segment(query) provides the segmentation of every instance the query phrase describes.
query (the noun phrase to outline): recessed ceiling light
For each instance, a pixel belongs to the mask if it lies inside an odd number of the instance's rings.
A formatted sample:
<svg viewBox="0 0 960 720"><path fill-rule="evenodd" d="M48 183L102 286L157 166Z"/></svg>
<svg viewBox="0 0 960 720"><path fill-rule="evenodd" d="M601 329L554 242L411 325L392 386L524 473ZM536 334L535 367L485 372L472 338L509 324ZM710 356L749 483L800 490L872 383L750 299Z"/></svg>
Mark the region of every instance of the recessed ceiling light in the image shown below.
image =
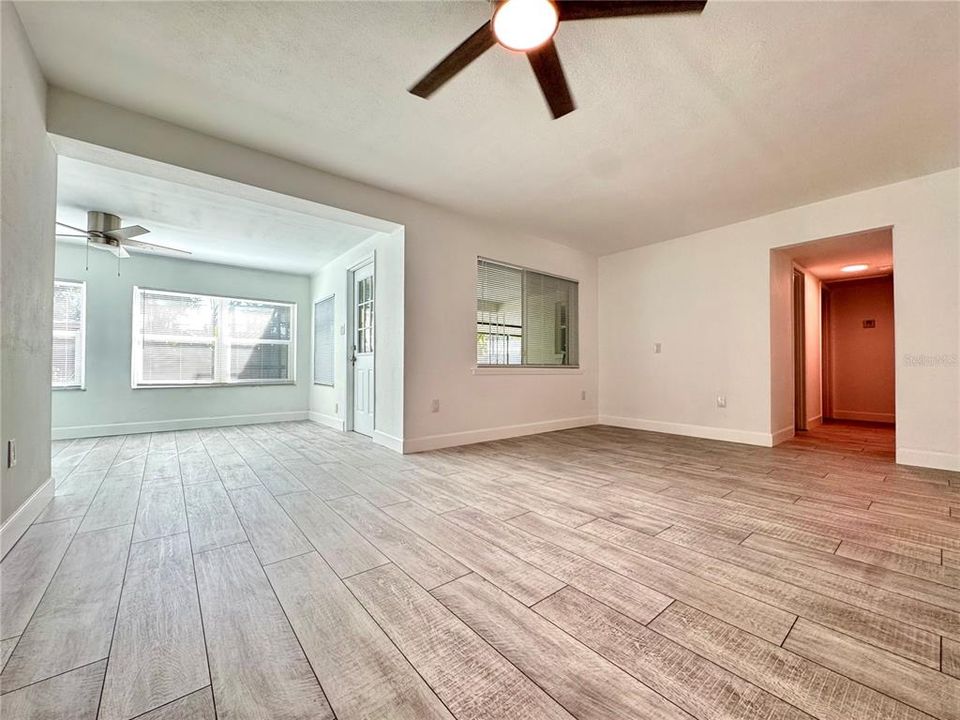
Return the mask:
<svg viewBox="0 0 960 720"><path fill-rule="evenodd" d="M862 271L867 269L870 266L866 264L852 264L841 267L841 271L845 273L850 273Z"/></svg>

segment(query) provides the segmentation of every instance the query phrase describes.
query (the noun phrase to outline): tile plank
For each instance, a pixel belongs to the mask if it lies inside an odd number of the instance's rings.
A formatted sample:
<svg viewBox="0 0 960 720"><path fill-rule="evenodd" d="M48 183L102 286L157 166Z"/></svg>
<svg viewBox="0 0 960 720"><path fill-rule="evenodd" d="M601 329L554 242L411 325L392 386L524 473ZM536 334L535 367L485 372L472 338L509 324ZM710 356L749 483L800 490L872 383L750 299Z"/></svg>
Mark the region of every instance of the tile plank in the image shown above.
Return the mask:
<svg viewBox="0 0 960 720"><path fill-rule="evenodd" d="M266 568L266 572L337 717L346 720L350 718L385 717L413 720L452 719L450 713L332 570L315 551L308 554L275 563Z"/></svg>
<svg viewBox="0 0 960 720"><path fill-rule="evenodd" d="M820 720L841 720L879 718L886 720L929 720L929 716L780 647L751 635L682 603L675 603L649 625L652 629L739 676L750 678L753 683Z"/></svg>
<svg viewBox="0 0 960 720"><path fill-rule="evenodd" d="M183 490L185 498L189 530L194 554L220 547L245 542L247 537L226 491L219 481L184 486Z"/></svg>
<svg viewBox="0 0 960 720"><path fill-rule="evenodd" d="M435 589L433 593L442 603L579 720L584 720L691 719L690 715L568 635L504 592L474 573Z"/></svg>
<svg viewBox="0 0 960 720"><path fill-rule="evenodd" d="M80 523L76 518L32 525L8 553L0 563L0 640L18 636L23 632L64 555Z"/></svg>
<svg viewBox="0 0 960 720"><path fill-rule="evenodd" d="M205 688L197 691L185 697L176 700L136 718L136 720L216 720L211 691L209 685Z"/></svg>
<svg viewBox="0 0 960 720"><path fill-rule="evenodd" d="M313 493L305 492L279 496L277 500L328 564L343 578L388 562L387 558L372 545Z"/></svg>
<svg viewBox="0 0 960 720"><path fill-rule="evenodd" d="M768 693L623 615L571 587L567 587L538 604L533 609L598 653L616 664L658 693L701 720L733 718L763 720L772 717L795 720L806 720L809 716Z"/></svg>
<svg viewBox="0 0 960 720"><path fill-rule="evenodd" d="M246 543L207 551L194 556L215 701L219 716L238 720L260 720L267 717L277 720L333 720L333 714L252 548Z"/></svg>
<svg viewBox="0 0 960 720"><path fill-rule="evenodd" d="M96 720L98 703L106 664L104 659L58 675L0 696L0 716L18 720Z"/></svg>
<svg viewBox="0 0 960 720"><path fill-rule="evenodd" d="M564 586L563 582L457 526L413 502L409 502L385 507L385 512L463 564L486 578L527 605L535 603Z"/></svg>
<svg viewBox="0 0 960 720"><path fill-rule="evenodd" d="M210 683L189 539L186 533L132 544L130 552L103 691L99 720L127 720L202 688Z"/></svg>
<svg viewBox="0 0 960 720"><path fill-rule="evenodd" d="M426 589L430 589L469 572L465 566L380 510L362 496L350 496L327 502L329 506L342 517L382 553Z"/></svg>
<svg viewBox="0 0 960 720"><path fill-rule="evenodd" d="M558 704L433 597L393 565L385 565L349 578L346 583L378 624L412 663L459 720L493 720L498 717L516 720L571 720L571 716Z"/></svg>
<svg viewBox="0 0 960 720"><path fill-rule="evenodd" d="M642 623L648 622L672 602L671 598L600 565L473 509L464 508L444 515L448 520L472 532L479 537L498 546L558 579Z"/></svg>
<svg viewBox="0 0 960 720"><path fill-rule="evenodd" d="M141 490L132 540L136 542L185 532L187 528L183 489L180 484L168 484L160 482L145 482Z"/></svg>
<svg viewBox="0 0 960 720"><path fill-rule="evenodd" d="M79 534L75 537L7 664L0 675L0 687L7 692L107 657L111 640L131 536L131 525L89 533Z"/></svg>
<svg viewBox="0 0 960 720"><path fill-rule="evenodd" d="M931 669L807 620L800 617L784 643L784 648L931 715L944 720L960 720L960 681L936 670Z"/></svg>
<svg viewBox="0 0 960 720"><path fill-rule="evenodd" d="M552 522L533 513L509 520L509 523L635 580L669 597L680 600L732 623L741 628L779 644L786 636L795 619L794 615L678 568L637 554L617 545Z"/></svg>
<svg viewBox="0 0 960 720"><path fill-rule="evenodd" d="M248 538L263 565L292 557L311 551L313 547L295 524L266 488L262 486L254 486L228 492Z"/></svg>

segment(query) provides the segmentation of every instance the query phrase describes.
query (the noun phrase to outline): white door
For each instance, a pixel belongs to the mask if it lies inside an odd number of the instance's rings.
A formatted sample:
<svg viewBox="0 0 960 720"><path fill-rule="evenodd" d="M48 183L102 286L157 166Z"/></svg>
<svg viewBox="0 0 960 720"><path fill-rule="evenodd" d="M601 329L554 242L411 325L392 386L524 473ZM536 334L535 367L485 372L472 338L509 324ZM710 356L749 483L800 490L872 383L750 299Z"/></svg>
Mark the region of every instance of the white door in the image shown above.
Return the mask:
<svg viewBox="0 0 960 720"><path fill-rule="evenodd" d="M351 363L353 367L353 380L352 423L354 431L371 437L374 430L374 391L375 383L374 366L375 320L374 305L375 289L374 266L372 262L353 272L353 322Z"/></svg>

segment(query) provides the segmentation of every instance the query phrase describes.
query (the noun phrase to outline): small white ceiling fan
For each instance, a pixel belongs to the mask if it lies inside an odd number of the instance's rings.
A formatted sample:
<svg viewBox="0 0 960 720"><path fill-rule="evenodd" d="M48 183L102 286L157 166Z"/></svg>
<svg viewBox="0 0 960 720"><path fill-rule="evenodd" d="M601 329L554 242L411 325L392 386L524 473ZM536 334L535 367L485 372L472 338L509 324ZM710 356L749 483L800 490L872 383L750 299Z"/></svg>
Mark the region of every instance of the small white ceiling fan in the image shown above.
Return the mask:
<svg viewBox="0 0 960 720"><path fill-rule="evenodd" d="M167 251L191 255L191 252L180 249L132 239L151 232L139 225L121 227L121 219L116 215L99 211L87 211L87 229L82 229L57 221L57 225L74 231L78 234L68 234L58 233L56 238L85 238L89 246L108 251L119 259L130 257L125 247L153 251Z"/></svg>

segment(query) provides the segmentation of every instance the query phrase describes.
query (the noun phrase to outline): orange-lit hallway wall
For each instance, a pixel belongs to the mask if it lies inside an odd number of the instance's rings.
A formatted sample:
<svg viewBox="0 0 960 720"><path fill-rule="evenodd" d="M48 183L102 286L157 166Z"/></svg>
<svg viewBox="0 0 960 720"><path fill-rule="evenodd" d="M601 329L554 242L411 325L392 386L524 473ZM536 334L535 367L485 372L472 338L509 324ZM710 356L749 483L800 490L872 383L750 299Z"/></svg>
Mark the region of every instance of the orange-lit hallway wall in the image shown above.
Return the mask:
<svg viewBox="0 0 960 720"><path fill-rule="evenodd" d="M893 277L889 277L832 283L829 286L830 357L828 362L831 379L830 385L832 417L836 419L884 422L895 422L895 370ZM875 328L865 328L863 323L868 320L875 320Z"/></svg>

